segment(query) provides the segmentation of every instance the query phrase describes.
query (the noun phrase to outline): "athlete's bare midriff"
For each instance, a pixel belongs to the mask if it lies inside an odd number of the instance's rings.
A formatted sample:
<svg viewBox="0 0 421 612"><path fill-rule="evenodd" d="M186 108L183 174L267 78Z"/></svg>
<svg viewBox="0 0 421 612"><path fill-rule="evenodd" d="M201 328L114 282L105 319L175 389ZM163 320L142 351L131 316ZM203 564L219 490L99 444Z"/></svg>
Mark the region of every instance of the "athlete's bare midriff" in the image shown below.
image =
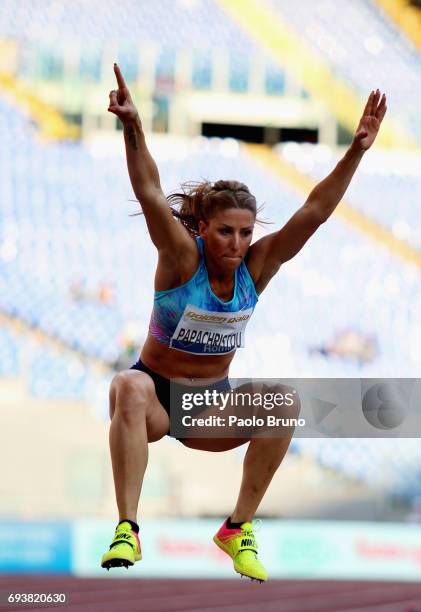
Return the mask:
<svg viewBox="0 0 421 612"><path fill-rule="evenodd" d="M176 349L171 348L159 342L149 334L140 355L142 361L148 368L166 378L186 379L186 381L193 379L206 379L210 382L220 380L228 376L229 366L235 354L235 350L225 355L206 356L187 353Z"/></svg>

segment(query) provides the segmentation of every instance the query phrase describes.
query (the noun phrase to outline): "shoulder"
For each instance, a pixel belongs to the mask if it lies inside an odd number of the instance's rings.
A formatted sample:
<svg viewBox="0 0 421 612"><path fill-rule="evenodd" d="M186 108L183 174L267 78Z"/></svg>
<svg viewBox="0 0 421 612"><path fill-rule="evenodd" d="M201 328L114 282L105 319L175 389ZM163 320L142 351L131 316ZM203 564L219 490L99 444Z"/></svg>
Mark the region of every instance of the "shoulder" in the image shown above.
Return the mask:
<svg viewBox="0 0 421 612"><path fill-rule="evenodd" d="M162 291L174 288L190 280L197 270L200 260L200 254L197 240L189 234L189 238L185 242L181 248L177 249L171 248L158 250L158 261L155 278L155 291Z"/></svg>
<svg viewBox="0 0 421 612"><path fill-rule="evenodd" d="M257 241L250 246L245 258L244 262L253 281L256 292L260 295L274 275L279 271L281 264L280 260L273 260L268 266L268 254L270 250L270 240L267 240L268 236Z"/></svg>

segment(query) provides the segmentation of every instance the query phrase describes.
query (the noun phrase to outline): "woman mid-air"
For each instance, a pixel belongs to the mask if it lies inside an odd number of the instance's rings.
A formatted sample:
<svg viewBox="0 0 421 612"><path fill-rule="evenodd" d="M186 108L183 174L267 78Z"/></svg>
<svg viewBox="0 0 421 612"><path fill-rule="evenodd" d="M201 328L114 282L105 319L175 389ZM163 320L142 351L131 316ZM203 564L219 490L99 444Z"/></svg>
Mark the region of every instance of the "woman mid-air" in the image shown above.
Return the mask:
<svg viewBox="0 0 421 612"><path fill-rule="evenodd" d="M148 335L138 362L129 370L117 373L110 386L110 447L119 519L114 539L101 561L104 568L132 565L141 558L137 512L141 487L148 457L148 443L157 441L169 433L170 415L170 379L192 387L195 381L206 380L210 389L229 391L228 371L237 347L242 345L244 327L260 295L282 264L296 255L320 225L328 219L342 198L365 152L373 144L386 111L386 99L378 90L371 92L351 145L332 173L313 189L305 203L280 230L265 236L251 245L257 210L255 199L245 184L232 180L220 180L212 184L205 181L173 196L180 204L178 211L170 207L171 197L167 198L162 191L157 167L148 150L140 118L118 66L113 66L119 89L111 91L108 111L114 113L123 123L128 169L133 190L141 205L152 241L158 251L154 305ZM181 442L189 448L216 452L228 450L248 442L241 485L235 508L214 537L215 543L231 557L237 573L262 581L267 580L267 572L258 559L252 520L273 476L285 455L293 432L287 437L182 437ZM233 313L231 320L243 320L238 330L222 324L215 333L215 321L226 320L220 313ZM247 316L235 318L234 314L247 312Z"/></svg>

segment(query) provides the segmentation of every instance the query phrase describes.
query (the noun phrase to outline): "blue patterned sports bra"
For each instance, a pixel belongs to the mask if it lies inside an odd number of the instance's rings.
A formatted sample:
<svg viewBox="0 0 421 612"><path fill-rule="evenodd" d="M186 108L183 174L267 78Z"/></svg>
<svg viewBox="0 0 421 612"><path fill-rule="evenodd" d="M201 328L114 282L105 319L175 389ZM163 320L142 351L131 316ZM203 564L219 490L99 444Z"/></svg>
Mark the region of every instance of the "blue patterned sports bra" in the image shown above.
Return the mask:
<svg viewBox="0 0 421 612"><path fill-rule="evenodd" d="M156 340L172 348L197 355L219 355L228 353L244 346L244 332L258 299L254 284L244 260L236 270L233 299L225 303L215 295L210 286L204 255L204 247L202 237L196 237L200 258L198 267L192 278L181 286L162 291L155 291L153 309L149 327L149 331Z"/></svg>

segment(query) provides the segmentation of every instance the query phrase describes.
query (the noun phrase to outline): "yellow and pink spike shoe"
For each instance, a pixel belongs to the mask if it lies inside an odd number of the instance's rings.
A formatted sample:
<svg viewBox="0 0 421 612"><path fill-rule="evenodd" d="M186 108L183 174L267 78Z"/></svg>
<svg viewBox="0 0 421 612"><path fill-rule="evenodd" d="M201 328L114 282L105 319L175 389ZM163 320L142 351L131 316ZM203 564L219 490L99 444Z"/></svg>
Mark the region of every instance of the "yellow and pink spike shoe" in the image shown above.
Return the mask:
<svg viewBox="0 0 421 612"><path fill-rule="evenodd" d="M246 522L242 523L241 527L229 529L227 526L227 518L213 539L216 545L231 557L236 572L242 575L261 582L267 581L268 577L267 571L258 559L257 555L258 547L253 531L253 527L257 525L257 520L252 523Z"/></svg>
<svg viewBox="0 0 421 612"><path fill-rule="evenodd" d="M135 562L142 559L140 542L138 535L132 528L129 522L124 521L117 526L114 538L108 550L102 557L101 566L108 570L112 567L127 567L134 565Z"/></svg>

